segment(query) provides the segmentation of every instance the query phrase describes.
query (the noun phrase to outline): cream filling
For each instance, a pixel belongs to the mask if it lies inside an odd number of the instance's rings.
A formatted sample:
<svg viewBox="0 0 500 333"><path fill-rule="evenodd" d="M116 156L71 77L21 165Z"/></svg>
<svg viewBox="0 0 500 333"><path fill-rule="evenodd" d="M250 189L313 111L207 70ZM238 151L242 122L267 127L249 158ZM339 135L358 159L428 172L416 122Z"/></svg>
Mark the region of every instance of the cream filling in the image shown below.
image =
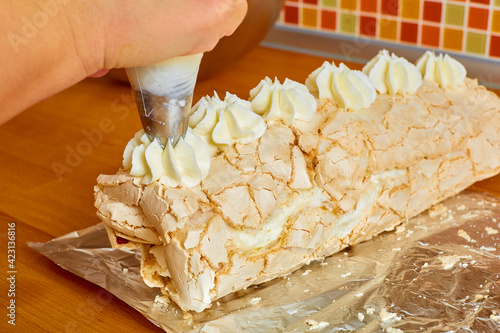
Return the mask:
<svg viewBox="0 0 500 333"><path fill-rule="evenodd" d="M244 231L238 232L235 241L237 248L244 250L248 250L257 249L266 246L277 239L282 232L286 221L292 216L296 215L305 209L311 209L322 206L324 202L328 199L320 188L317 187L312 189L300 191L300 195L298 199L278 203L264 225L258 231Z"/></svg>
<svg viewBox="0 0 500 333"><path fill-rule="evenodd" d="M295 200L286 201L276 205L276 207L264 225L258 231L242 231L237 233L234 241L237 248L245 251L254 250L264 247L276 240L282 233L286 222L291 216L295 216L305 209L310 210L319 207L323 207L329 199L325 195L319 187L299 192L300 196ZM368 186L356 205L356 209L339 216L334 231L335 236L339 238L343 238L351 232L358 223L368 216L376 204L377 199L385 188L399 186L406 180L406 170L400 169L389 170L377 175L373 175L368 182Z"/></svg>
<svg viewBox="0 0 500 333"><path fill-rule="evenodd" d="M394 169L385 171L377 175L372 175L368 183L369 184L358 201L355 210L346 213L340 216L335 226L335 237L342 238L346 236L364 219L372 212L377 200L385 188L392 188L400 185L406 180L406 170L402 169Z"/></svg>

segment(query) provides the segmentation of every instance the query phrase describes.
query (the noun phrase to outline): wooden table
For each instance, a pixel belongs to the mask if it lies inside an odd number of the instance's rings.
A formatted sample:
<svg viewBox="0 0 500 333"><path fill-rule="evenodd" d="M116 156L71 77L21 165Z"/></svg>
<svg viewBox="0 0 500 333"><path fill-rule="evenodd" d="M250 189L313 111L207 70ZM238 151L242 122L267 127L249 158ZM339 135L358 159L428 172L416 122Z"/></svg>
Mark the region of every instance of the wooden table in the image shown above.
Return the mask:
<svg viewBox="0 0 500 333"><path fill-rule="evenodd" d="M127 142L141 126L131 94L129 86L106 76L100 79L87 79L35 106L0 127L0 172L3 178L0 196L0 236L2 259L1 285L2 299L0 332L160 332L162 331L126 304L89 282L66 271L27 246L27 242L43 242L99 223L93 204L93 187L100 173L113 174L120 167L122 152ZM303 83L309 74L327 59L259 47L215 77L199 82L196 89L194 101L205 95L213 95L214 89L222 99L226 91L247 99L250 90L266 76L283 80L287 77ZM15 276L15 297L7 297L9 287L7 259L8 224L15 224L16 241ZM473 189L488 192L500 196L500 175L473 185ZM8 299L16 299L16 326L7 325ZM350 64L351 68L360 68L359 65Z"/></svg>

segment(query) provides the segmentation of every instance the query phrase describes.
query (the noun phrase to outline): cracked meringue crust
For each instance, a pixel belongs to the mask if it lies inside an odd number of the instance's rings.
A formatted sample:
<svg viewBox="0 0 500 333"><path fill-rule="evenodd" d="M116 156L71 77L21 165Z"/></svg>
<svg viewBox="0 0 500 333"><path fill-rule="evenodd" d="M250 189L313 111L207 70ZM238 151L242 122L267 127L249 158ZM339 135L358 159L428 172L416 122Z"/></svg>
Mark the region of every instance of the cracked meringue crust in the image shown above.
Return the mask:
<svg viewBox="0 0 500 333"><path fill-rule="evenodd" d="M118 246L116 236L130 240L131 244L143 248L142 275L150 286L159 287L184 310L202 311L210 306L211 302L232 292L285 275L312 261L329 255L391 229L440 201L457 193L477 181L500 173L500 98L469 78L464 85L454 89L442 89L436 83L425 81L414 95L379 95L370 107L351 112L339 107L333 99L318 99L318 109L310 121L295 120L290 127L280 122L268 122L265 134L259 139L246 144L237 143L212 158L209 174L199 185L189 188L181 186L170 188L158 182L146 185L123 170L114 175L100 175L95 188L97 213L105 224L114 245Z"/></svg>

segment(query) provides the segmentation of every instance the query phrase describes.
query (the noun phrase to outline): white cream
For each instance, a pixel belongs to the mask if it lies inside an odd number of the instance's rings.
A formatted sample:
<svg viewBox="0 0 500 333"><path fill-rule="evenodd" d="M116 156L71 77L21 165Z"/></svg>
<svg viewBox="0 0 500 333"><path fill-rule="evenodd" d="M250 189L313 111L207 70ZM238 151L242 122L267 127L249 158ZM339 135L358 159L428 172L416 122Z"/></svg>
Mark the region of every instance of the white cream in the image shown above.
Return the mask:
<svg viewBox="0 0 500 333"><path fill-rule="evenodd" d="M383 94L387 93L391 95L397 95L413 94L419 89L422 84L422 77L417 67L405 59L394 54L390 55L387 50L381 50L379 54L369 61L364 67L362 71L367 75L379 93Z"/></svg>
<svg viewBox="0 0 500 333"><path fill-rule="evenodd" d="M143 177L141 183L146 184L159 180L162 184L173 187L180 185L188 187L192 187L198 185L208 174L210 166L210 157L207 147L201 139L189 131L186 134L184 138L180 138L177 144L173 148L170 141L164 150L156 140L150 141L142 129L129 142L124 150L123 159L123 167L133 176Z"/></svg>
<svg viewBox="0 0 500 333"><path fill-rule="evenodd" d="M250 99L254 112L260 115L266 120L271 120L278 119L283 121L286 125L290 125L295 119L306 121L311 120L317 108L317 102L313 95L308 90L306 86L295 81L286 79L282 85L276 77L274 83L270 78L266 77L265 79L260 81L258 85L250 91Z"/></svg>
<svg viewBox="0 0 500 333"><path fill-rule="evenodd" d="M329 200L320 188L316 187L312 189L301 191L296 201L291 199L290 204L277 203L274 210L261 228L256 231L243 231L237 232L235 240L235 245L243 250L255 250L266 246L277 239L282 234L284 226L291 216L297 215L304 209L311 210L315 208L324 206ZM339 216L338 220L335 226L334 233L337 237L342 238L349 234L357 224L369 214L375 205L381 193L383 188L400 186L405 178L406 171L402 169L394 169L372 176L368 187L360 198L355 209Z"/></svg>
<svg viewBox="0 0 500 333"><path fill-rule="evenodd" d="M463 85L467 73L465 67L459 62L448 55L449 54L444 55L441 53L437 57L434 52L428 51L416 61L416 67L420 72L424 80L436 82L442 89L451 88L455 89L459 86Z"/></svg>
<svg viewBox="0 0 500 333"><path fill-rule="evenodd" d="M331 98L336 99L339 104L342 108L355 111L364 108L368 108L374 101L376 97L376 90L369 78L365 74L360 71L350 69L342 63L338 67L333 63L324 62L322 66L310 74L306 81L306 85L312 94L319 98Z"/></svg>
<svg viewBox="0 0 500 333"><path fill-rule="evenodd" d="M335 226L335 233L337 237L342 238L346 236L359 224L362 219L366 218L376 204L376 202L380 195L383 188L389 188L398 186L402 184L402 180L405 179L406 170L402 169L394 169L385 171L377 175L372 175L368 183L369 184L357 202L355 210L350 211L340 216L338 221Z"/></svg>
<svg viewBox="0 0 500 333"><path fill-rule="evenodd" d="M137 90L142 89L158 96L165 96L169 98L184 98L192 94L196 81L201 60L204 53L197 54L172 58L149 66L135 67L127 69L127 74L133 88Z"/></svg>
<svg viewBox="0 0 500 333"><path fill-rule="evenodd" d="M248 143L263 136L267 127L261 116L253 112L250 101L243 100L232 94L226 93L224 101L220 100L216 93L214 97L203 97L193 108L193 112L189 120L189 125L192 129L193 133L202 138L208 146L212 154L219 150L226 150L234 143Z"/></svg>
<svg viewBox="0 0 500 333"><path fill-rule="evenodd" d="M311 209L322 206L324 202L328 200L321 189L317 188L312 188L314 189L300 191L300 196L297 196L297 200L290 200L290 203L286 204L278 201L273 211L260 229L256 231L242 231L237 233L237 237L235 240L237 247L246 250L258 249L266 246L277 239L281 235L283 227L288 219L292 216L296 215L306 208Z"/></svg>

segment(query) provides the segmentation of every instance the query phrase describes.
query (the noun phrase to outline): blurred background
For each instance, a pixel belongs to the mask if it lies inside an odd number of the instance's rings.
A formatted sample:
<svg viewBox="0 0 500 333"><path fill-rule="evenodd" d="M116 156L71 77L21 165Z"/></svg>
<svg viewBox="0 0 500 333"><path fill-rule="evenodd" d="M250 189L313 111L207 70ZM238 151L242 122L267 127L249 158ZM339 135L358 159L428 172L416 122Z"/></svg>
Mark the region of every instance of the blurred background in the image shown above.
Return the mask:
<svg viewBox="0 0 500 333"><path fill-rule="evenodd" d="M203 80L214 75L237 61L258 45L281 49L363 64L384 48L413 62L428 49L449 53L467 67L469 77L478 78L481 83L494 88L500 88L500 0L248 0L249 9L245 20L233 35L222 39L213 51L206 53L201 64L199 79ZM123 71L114 71L115 76L127 81Z"/></svg>
<svg viewBox="0 0 500 333"><path fill-rule="evenodd" d="M385 48L412 61L416 60L425 50L432 49L449 53L466 65L470 77L478 77L483 83L500 86L500 0L286 0L275 27L265 40L266 45L294 50L302 50L319 55L331 55L336 58L357 62L364 62L374 56L381 48Z"/></svg>

